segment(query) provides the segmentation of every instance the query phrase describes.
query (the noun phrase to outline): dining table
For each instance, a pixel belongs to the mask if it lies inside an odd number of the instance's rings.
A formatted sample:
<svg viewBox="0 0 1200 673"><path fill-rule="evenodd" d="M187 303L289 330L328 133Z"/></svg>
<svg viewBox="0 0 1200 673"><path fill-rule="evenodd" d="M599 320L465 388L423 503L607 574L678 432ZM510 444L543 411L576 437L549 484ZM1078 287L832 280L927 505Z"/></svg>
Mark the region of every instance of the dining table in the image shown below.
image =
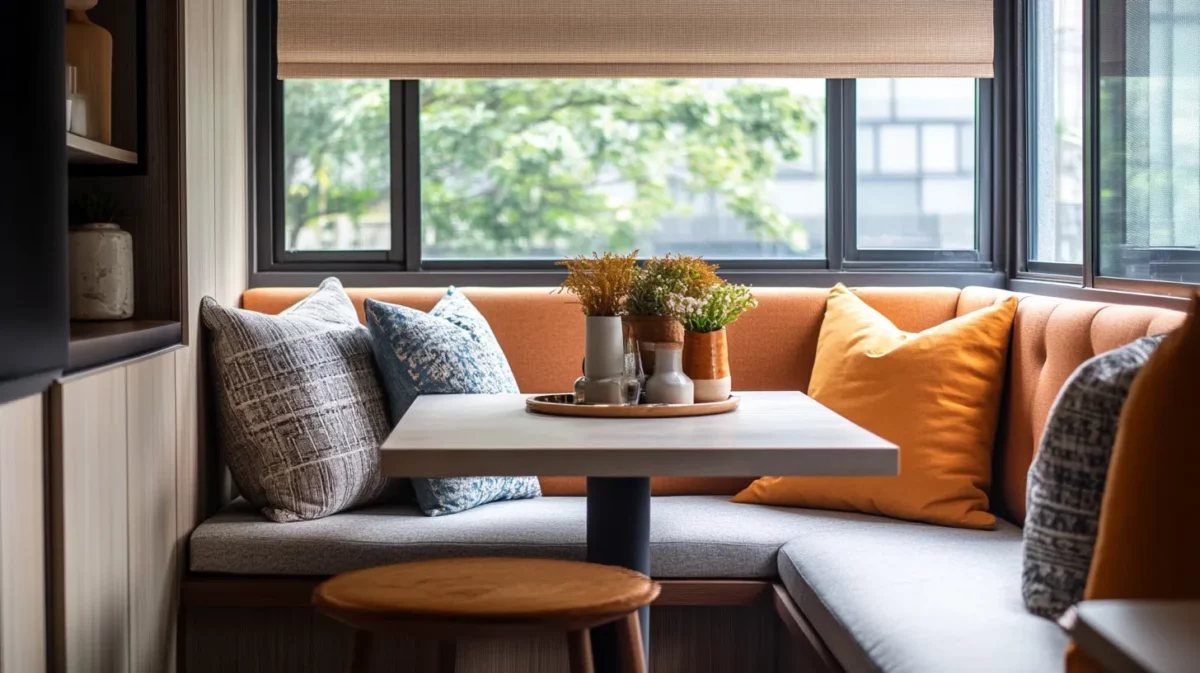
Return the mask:
<svg viewBox="0 0 1200 673"><path fill-rule="evenodd" d="M527 393L419 395L381 446L381 467L391 477L536 476L587 476L586 544L588 562L626 567L650 576L651 476L897 476L899 447L851 422L799 391L736 391L739 403L735 411L713 415L668 418L646 417L615 418L571 417L537 413L526 410ZM620 670L615 627L594 629L592 636L596 672L611 673ZM643 608L640 622L645 657L649 658L649 613Z"/></svg>

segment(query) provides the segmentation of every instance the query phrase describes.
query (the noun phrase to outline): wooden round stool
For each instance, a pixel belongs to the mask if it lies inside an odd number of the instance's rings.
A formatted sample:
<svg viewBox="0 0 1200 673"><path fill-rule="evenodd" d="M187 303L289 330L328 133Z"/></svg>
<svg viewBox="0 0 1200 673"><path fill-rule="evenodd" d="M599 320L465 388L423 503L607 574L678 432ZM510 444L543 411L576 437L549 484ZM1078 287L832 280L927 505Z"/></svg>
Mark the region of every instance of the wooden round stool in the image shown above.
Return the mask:
<svg viewBox="0 0 1200 673"><path fill-rule="evenodd" d="M532 635L549 632L566 633L571 673L593 673L589 629L619 620L622 669L628 673L646 672L637 609L649 604L659 595L660 585L640 573L618 567L559 560L509 558L464 558L413 562L344 573L321 584L314 590L313 603L323 612L356 629L347 672L366 672L372 632L397 632L439 642L438 669L441 673L453 673L455 665L455 641L466 638Z"/></svg>

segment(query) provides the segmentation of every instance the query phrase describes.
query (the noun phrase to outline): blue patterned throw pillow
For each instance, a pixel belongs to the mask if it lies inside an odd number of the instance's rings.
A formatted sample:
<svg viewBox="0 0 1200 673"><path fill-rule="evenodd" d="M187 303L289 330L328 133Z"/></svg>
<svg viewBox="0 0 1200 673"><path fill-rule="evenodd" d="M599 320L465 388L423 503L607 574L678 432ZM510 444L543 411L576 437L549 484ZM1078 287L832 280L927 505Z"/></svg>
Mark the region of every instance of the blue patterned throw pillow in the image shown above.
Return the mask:
<svg viewBox="0 0 1200 673"><path fill-rule="evenodd" d="M1121 411L1134 379L1164 336L1147 337L1097 356L1079 366L1064 385L1052 407L1039 448L1027 476L1027 514L1024 529L1024 555L1022 591L1027 610L1054 620L1083 598L1097 538L1102 501Z"/></svg>
<svg viewBox="0 0 1200 673"><path fill-rule="evenodd" d="M420 394L491 394L520 392L506 358L485 318L460 291L451 286L445 295L429 313L367 298L365 302L365 311L374 354L383 378L393 424L399 421ZM539 497L541 493L537 477L457 477L453 478L412 478L412 482L421 508L429 517L459 512L493 501Z"/></svg>

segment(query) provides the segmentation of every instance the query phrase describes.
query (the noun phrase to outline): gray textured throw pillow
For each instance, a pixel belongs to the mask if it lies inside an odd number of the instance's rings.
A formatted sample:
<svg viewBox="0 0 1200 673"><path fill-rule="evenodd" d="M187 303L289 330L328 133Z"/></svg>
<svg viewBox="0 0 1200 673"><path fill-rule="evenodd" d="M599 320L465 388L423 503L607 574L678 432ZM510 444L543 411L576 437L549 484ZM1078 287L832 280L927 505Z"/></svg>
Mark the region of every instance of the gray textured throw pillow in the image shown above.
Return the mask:
<svg viewBox="0 0 1200 673"><path fill-rule="evenodd" d="M1142 339L1088 360L1071 375L1052 406L1038 452L1028 473L1027 514L1024 529L1024 559L1022 590L1027 610L1054 620L1082 599L1094 552L1105 485L1121 410L1135 377L1162 339L1162 335Z"/></svg>
<svg viewBox="0 0 1200 673"><path fill-rule="evenodd" d="M379 446L390 430L383 391L374 363L368 331L359 322L354 307L337 279L330 278L305 299L276 316L219 306L211 297L201 303L201 318L210 331L223 455L242 494L272 520L284 522L321 518L370 501L380 496L387 484L379 469Z"/></svg>

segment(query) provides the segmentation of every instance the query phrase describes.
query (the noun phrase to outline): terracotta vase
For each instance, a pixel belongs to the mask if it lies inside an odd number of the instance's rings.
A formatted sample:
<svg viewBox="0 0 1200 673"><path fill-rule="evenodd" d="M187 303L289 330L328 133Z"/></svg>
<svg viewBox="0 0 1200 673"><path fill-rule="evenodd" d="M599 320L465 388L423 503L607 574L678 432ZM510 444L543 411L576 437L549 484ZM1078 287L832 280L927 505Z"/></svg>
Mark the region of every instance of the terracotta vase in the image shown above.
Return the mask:
<svg viewBox="0 0 1200 673"><path fill-rule="evenodd" d="M693 382L696 403L724 401L731 395L731 378L728 360L727 335L725 328L707 333L686 332L684 339L683 358L683 371Z"/></svg>
<svg viewBox="0 0 1200 673"><path fill-rule="evenodd" d="M91 22L85 11L96 5L96 0L67 0L65 6L68 11L65 29L66 63L76 68L78 94L86 103L87 119L86 123L87 137L106 144L111 144L111 109L113 40L108 30Z"/></svg>
<svg viewBox="0 0 1200 673"><path fill-rule="evenodd" d="M655 343L672 343L682 345L684 338L684 331L682 325L675 319L663 316L625 316L624 320L632 329L633 336L638 341L643 369L647 377L654 373L655 357Z"/></svg>

